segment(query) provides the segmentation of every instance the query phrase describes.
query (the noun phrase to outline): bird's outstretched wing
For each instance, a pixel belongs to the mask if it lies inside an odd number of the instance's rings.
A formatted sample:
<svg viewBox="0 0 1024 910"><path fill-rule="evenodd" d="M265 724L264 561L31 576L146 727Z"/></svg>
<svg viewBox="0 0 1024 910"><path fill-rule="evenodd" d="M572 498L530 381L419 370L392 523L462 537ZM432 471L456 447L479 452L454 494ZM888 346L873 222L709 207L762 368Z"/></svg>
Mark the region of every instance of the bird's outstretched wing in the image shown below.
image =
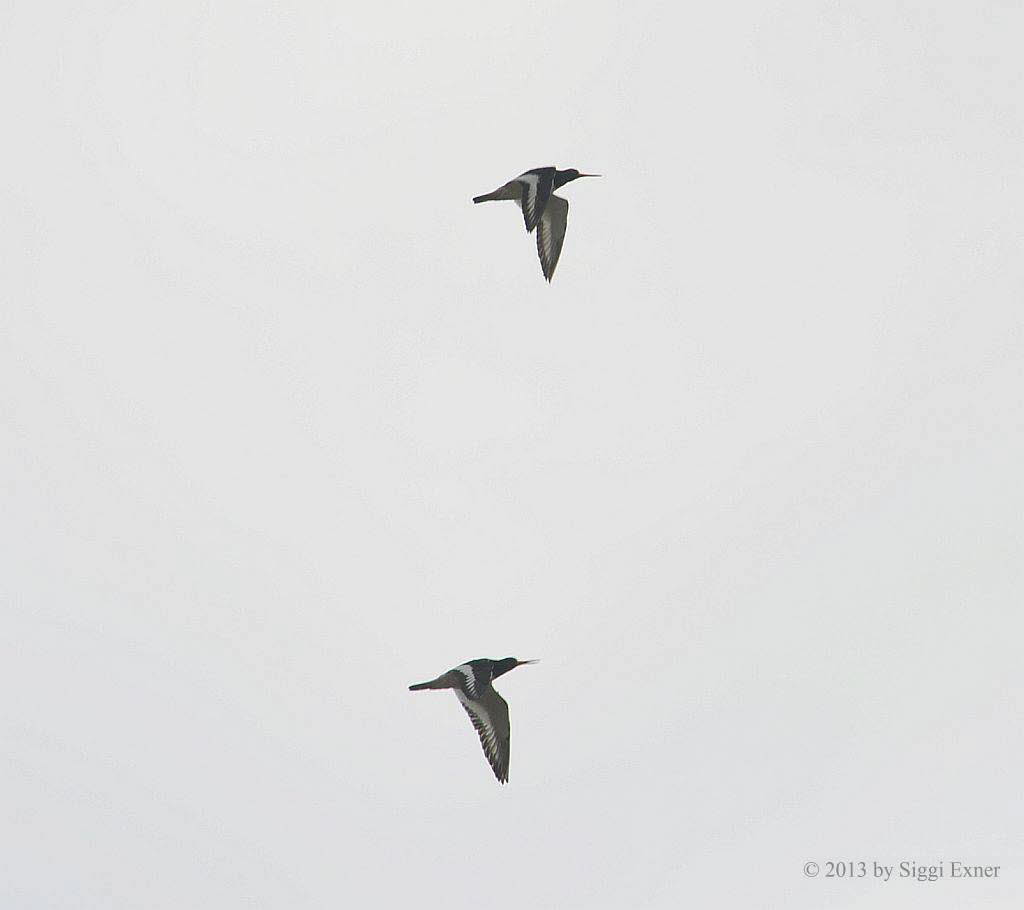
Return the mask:
<svg viewBox="0 0 1024 910"><path fill-rule="evenodd" d="M495 690L491 689L478 699L470 699L461 690L456 690L456 695L468 714L479 737L485 755L498 781L504 784L508 779L510 752L510 729L507 703Z"/></svg>
<svg viewBox="0 0 1024 910"><path fill-rule="evenodd" d="M569 205L568 201L556 195L551 195L537 227L537 247L543 273L547 281L551 281L561 253L566 229Z"/></svg>
<svg viewBox="0 0 1024 910"><path fill-rule="evenodd" d="M515 179L522 187L522 197L520 202L527 231L532 232L537 225L546 208L553 189L554 167L548 167L525 172Z"/></svg>

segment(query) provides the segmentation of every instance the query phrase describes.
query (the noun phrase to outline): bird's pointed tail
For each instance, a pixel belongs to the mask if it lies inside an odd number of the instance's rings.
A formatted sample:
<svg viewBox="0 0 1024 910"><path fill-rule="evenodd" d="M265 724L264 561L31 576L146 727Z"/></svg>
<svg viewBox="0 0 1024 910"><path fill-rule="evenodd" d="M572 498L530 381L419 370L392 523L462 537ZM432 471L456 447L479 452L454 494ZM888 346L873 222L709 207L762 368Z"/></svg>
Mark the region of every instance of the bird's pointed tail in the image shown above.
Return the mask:
<svg viewBox="0 0 1024 910"><path fill-rule="evenodd" d="M431 681L410 685L408 690L413 691L428 689L438 689L449 688L450 684L446 680L444 675Z"/></svg>
<svg viewBox="0 0 1024 910"><path fill-rule="evenodd" d="M497 191L491 193L482 195L481 196L473 197L473 203L478 203L495 200L498 197L496 195Z"/></svg>

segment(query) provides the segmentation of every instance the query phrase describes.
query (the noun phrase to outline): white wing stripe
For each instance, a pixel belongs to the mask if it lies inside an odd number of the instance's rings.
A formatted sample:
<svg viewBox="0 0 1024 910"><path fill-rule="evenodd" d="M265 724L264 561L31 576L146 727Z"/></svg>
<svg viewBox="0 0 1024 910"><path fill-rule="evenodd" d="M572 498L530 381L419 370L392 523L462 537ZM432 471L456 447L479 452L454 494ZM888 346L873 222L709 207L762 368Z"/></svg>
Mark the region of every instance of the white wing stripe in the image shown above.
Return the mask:
<svg viewBox="0 0 1024 910"><path fill-rule="evenodd" d="M467 688L470 694L474 696L477 694L475 685L476 679L473 668L466 663L455 668L455 670L461 673L467 679ZM461 691L456 690L461 700L463 697Z"/></svg>
<svg viewBox="0 0 1024 910"><path fill-rule="evenodd" d="M526 173L517 178L518 182L522 183L526 188L525 199L525 204L528 220L531 225L535 223L536 219L536 209L539 186L539 176L535 174Z"/></svg>
<svg viewBox="0 0 1024 910"><path fill-rule="evenodd" d="M479 724L484 737L484 747L489 757L497 755L497 733L489 716L483 706L478 702L473 701L466 697L460 690L456 690L457 697L470 714Z"/></svg>

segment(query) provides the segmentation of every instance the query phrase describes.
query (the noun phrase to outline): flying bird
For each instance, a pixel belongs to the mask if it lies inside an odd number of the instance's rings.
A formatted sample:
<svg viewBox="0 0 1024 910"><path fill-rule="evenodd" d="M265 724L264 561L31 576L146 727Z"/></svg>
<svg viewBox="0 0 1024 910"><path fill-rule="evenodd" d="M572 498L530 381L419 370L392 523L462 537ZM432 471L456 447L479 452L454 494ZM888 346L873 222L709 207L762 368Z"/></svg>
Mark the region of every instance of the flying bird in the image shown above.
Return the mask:
<svg viewBox="0 0 1024 910"><path fill-rule="evenodd" d="M490 193L475 197L473 203L503 200L514 200L522 210L527 231L532 232L536 229L537 249L544 276L547 281L551 281L560 256L565 234L569 204L567 200L554 194L554 190L581 177L597 177L601 175L580 173L577 169L558 170L553 167L541 167L527 171Z"/></svg>
<svg viewBox="0 0 1024 910"><path fill-rule="evenodd" d="M510 731L508 705L492 685L492 680L519 666L538 662L534 660L521 661L510 657L501 660L481 659L471 660L452 669L431 681L410 685L410 691L429 689L454 689L457 697L469 716L478 735L485 755L498 781L504 784L508 779L510 748Z"/></svg>

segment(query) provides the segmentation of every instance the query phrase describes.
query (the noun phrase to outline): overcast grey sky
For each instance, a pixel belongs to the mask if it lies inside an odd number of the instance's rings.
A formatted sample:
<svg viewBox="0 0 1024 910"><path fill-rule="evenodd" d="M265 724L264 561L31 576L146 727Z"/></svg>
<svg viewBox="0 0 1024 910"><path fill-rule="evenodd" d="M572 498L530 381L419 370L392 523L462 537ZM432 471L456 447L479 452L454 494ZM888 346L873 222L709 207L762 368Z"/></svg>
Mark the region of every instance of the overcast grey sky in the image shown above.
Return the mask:
<svg viewBox="0 0 1024 910"><path fill-rule="evenodd" d="M1020 693L1024 537L1022 8L1016 3L483 4L479 3L100 3L5 6L0 74L7 128L0 152L0 405L2 493L2 906L112 910L383 907L622 908L1018 908L1023 892ZM405 689L470 657L543 659L500 680L512 717L511 783L498 786L453 695ZM558 274L548 287L516 207L469 202L523 170L548 163L606 175L567 186L569 226ZM991 881L838 881L804 876L806 861L1001 864Z"/></svg>

